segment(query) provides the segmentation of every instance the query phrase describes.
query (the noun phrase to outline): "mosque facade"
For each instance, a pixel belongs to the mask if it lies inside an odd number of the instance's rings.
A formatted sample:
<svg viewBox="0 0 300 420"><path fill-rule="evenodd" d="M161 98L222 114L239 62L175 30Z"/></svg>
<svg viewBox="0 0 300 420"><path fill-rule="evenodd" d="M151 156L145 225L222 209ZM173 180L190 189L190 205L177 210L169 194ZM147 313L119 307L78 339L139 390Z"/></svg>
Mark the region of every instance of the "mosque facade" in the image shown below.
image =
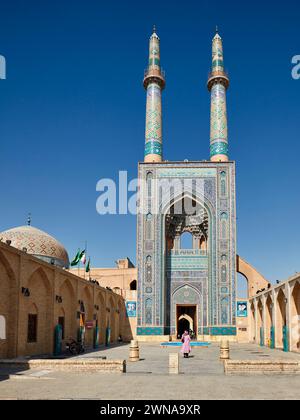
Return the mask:
<svg viewBox="0 0 300 420"><path fill-rule="evenodd" d="M179 337L188 324L197 336L233 336L237 335L236 324L236 214L235 163L229 159L228 146L226 99L226 91L229 85L229 80L224 68L222 40L218 32L212 40L212 68L207 85L211 95L210 152L210 160L170 162L163 159L162 122L162 111L161 98L165 83L165 77L160 64L160 40L155 30L150 38L149 51L149 63L144 79L147 98L146 107L146 124L145 155L144 162L139 164L138 176L140 181L140 187L137 243L138 289L137 335L142 337L149 336L166 336ZM187 250L183 245L183 235L190 235L190 244Z"/></svg>

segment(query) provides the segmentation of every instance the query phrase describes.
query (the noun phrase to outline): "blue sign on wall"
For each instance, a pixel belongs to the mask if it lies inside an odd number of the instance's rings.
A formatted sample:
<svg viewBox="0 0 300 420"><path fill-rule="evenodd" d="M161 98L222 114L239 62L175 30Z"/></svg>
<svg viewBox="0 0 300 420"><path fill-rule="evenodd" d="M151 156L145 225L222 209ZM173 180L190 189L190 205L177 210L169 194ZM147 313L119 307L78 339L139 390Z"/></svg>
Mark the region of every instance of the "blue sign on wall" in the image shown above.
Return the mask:
<svg viewBox="0 0 300 420"><path fill-rule="evenodd" d="M136 301L127 301L126 304L126 308L127 316L130 317L136 317Z"/></svg>
<svg viewBox="0 0 300 420"><path fill-rule="evenodd" d="M237 304L237 317L247 317L248 313L247 307L248 303L245 301L238 301Z"/></svg>

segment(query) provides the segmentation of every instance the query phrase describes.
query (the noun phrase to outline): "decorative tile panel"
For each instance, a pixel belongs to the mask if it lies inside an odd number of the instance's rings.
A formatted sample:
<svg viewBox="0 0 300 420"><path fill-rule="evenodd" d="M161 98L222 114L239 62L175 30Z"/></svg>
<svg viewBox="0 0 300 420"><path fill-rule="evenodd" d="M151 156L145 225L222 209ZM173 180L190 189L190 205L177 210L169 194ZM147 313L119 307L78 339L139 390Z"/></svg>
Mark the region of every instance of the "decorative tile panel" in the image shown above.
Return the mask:
<svg viewBox="0 0 300 420"><path fill-rule="evenodd" d="M158 209L158 214L153 214L151 219L152 227L151 241L147 240L146 223L146 215L138 214L138 256L137 260L138 270L138 334L148 335L163 335L167 332L176 333L176 303L173 297L176 290L186 286L194 288L198 294L197 313L198 319L198 334L208 331L212 335L218 335L225 331L224 335L232 335L235 330L235 299L236 265L235 226L236 221L235 208L235 171L233 162L214 163L210 162L163 162L154 164L148 163L140 163L139 168L139 178L144 181L149 171L153 174L151 201L152 209ZM208 215L209 248L206 255L182 250L171 255L166 252L165 229L165 218L171 204L176 198L178 194L176 188L168 200L159 192L159 184L161 179L168 180L175 179L179 186L184 179L200 180L200 187L193 191L193 183L188 183L184 192L189 197L193 196L201 202L205 208ZM146 301L151 297L152 301L152 326L148 325L150 312L148 307L148 315L146 320ZM142 187L138 197L147 208L147 193ZM149 268L146 263L146 258L151 253L151 284L147 280L149 276ZM222 186L225 178L227 182Z"/></svg>

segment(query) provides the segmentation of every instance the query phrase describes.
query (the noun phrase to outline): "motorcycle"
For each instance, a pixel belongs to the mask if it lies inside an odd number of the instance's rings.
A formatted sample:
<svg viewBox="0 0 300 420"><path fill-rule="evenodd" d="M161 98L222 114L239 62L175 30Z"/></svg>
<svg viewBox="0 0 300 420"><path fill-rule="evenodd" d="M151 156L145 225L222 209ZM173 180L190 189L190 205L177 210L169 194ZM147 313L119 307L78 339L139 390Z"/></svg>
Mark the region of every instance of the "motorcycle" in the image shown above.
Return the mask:
<svg viewBox="0 0 300 420"><path fill-rule="evenodd" d="M67 343L66 342L66 347L72 355L77 355L83 353L84 353L85 350L83 345L82 342L79 342L73 339L69 339L71 340Z"/></svg>

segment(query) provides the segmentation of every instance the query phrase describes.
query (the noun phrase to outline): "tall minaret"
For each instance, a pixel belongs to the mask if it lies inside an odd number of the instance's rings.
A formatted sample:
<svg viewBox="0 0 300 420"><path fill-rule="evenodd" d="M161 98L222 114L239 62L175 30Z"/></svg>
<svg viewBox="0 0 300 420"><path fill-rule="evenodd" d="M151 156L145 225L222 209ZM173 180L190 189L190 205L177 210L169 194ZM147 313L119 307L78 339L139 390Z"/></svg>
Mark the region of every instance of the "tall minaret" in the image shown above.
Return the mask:
<svg viewBox="0 0 300 420"><path fill-rule="evenodd" d="M160 41L154 26L149 43L149 61L147 70L145 72L143 83L147 92L146 113L145 145L145 155L144 162L162 162L162 116L161 93L165 86L165 78L160 66Z"/></svg>
<svg viewBox="0 0 300 420"><path fill-rule="evenodd" d="M227 122L226 99L226 91L229 86L229 79L224 69L222 39L218 33L218 29L217 28L212 44L212 71L210 74L208 81L208 88L211 93L211 110L210 133L210 160L213 161L222 161L220 162L228 161L228 133Z"/></svg>

